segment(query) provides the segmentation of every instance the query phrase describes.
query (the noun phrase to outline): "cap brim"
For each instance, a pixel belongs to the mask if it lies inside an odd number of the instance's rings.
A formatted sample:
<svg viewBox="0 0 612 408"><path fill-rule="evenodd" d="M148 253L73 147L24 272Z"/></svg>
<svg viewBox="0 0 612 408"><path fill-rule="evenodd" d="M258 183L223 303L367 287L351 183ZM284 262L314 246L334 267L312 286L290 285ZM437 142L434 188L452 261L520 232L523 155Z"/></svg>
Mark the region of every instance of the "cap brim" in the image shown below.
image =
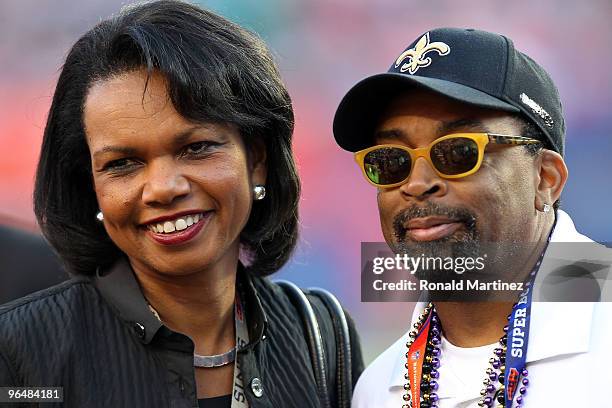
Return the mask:
<svg viewBox="0 0 612 408"><path fill-rule="evenodd" d="M435 78L416 76L411 76L395 73L384 73L369 77L361 81L351 88L341 101L335 114L333 125L333 131L336 141L341 148L354 152L370 146L372 134L382 111L395 95L400 93L405 94L411 89L418 88L425 89L464 103L483 108L520 113L518 108L502 100L481 91L456 83Z"/></svg>

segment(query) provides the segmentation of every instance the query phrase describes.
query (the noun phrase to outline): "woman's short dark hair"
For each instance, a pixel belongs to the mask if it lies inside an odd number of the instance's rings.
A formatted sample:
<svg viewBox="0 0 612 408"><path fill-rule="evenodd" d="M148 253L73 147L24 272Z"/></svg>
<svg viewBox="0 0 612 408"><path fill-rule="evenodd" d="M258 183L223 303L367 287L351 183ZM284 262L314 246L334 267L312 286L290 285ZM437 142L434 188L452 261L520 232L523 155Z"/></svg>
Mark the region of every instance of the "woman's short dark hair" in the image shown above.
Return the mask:
<svg viewBox="0 0 612 408"><path fill-rule="evenodd" d="M37 170L34 197L34 209L43 232L73 274L93 274L97 267L109 265L122 254L96 219L98 205L93 184L90 158L83 122L83 108L86 96L93 83L124 73L145 68L149 74L160 72L166 78L169 96L176 110L184 117L195 122L231 123L238 127L247 147L265 146L268 171L266 199L254 202L250 218L241 234L241 243L251 250L252 262L246 269L258 275L266 275L276 271L286 263L297 242L299 183L291 148L294 119L291 100L282 82L277 68L265 44L252 33L213 13L179 1L163 0L126 7L116 16L100 23L80 38L69 52L59 78L48 117Z"/></svg>

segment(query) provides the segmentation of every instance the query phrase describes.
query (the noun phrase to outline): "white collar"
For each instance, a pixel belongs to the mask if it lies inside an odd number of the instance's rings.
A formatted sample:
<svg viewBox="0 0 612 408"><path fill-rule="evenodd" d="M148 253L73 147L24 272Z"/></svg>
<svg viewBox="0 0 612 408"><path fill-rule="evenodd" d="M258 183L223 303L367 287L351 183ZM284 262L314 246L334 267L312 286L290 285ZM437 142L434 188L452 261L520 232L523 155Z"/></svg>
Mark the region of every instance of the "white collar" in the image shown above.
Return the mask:
<svg viewBox="0 0 612 408"><path fill-rule="evenodd" d="M529 345L527 353L527 363L552 357L583 352L587 352L589 347L594 302L533 302L532 308L530 328ZM550 239L551 243L576 242L594 242L578 232L570 216L562 210L557 210L557 221ZM546 266L546 253L541 268L542 273L549 270ZM538 280L543 279L544 274L538 274Z"/></svg>
<svg viewBox="0 0 612 408"><path fill-rule="evenodd" d="M527 363L552 357L587 352L589 348L594 303L590 302L557 303L545 302L534 302L532 306ZM551 237L551 242L594 242L577 231L569 215L563 211L557 210L557 221ZM404 385L406 381L404 377L406 344L408 340L408 331L390 348L397 352L398 357L395 362L390 379L389 388ZM415 306L412 317L411 326L417 319L419 315L426 305L426 302L418 302ZM567 324L571 322L571 327Z"/></svg>

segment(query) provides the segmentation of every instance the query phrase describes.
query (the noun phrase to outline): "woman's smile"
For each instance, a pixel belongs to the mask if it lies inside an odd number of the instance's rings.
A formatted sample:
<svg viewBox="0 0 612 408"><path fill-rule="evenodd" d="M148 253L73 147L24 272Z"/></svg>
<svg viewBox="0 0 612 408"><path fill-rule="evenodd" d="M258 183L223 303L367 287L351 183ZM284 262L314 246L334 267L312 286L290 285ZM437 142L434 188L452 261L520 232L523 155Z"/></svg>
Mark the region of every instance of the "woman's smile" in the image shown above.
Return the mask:
<svg viewBox="0 0 612 408"><path fill-rule="evenodd" d="M198 234L206 226L213 215L213 211L202 212L170 218L166 217L161 217L152 222L145 225L147 235L156 242L163 245L179 245L193 240Z"/></svg>

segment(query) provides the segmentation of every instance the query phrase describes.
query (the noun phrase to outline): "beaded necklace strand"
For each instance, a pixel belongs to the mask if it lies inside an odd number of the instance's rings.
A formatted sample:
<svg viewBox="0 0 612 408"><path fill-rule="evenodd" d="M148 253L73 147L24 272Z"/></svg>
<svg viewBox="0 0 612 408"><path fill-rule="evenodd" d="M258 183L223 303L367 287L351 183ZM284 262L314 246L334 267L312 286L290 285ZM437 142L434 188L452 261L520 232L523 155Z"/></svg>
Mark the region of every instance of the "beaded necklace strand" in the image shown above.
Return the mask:
<svg viewBox="0 0 612 408"><path fill-rule="evenodd" d="M423 408L438 408L438 403L439 398L437 394L441 352L440 348L442 332L438 316L432 303L430 302L420 315L409 334L409 339L406 345L408 350L405 356L407 360L409 356L409 350L426 320L431 313L430 329L426 346L420 386L422 394L419 406ZM480 393L481 397L478 403L478 407L492 407L495 402L499 404L495 408L510 408L512 403L507 404L504 391L505 369L505 359L507 347L507 338L508 324L504 328L504 334L499 341L499 347L495 348L494 355L489 361L490 366L486 371L486 376L483 382L484 386ZM528 369L523 369L522 374L522 385L519 389L519 394L516 399L516 408L520 408L529 384L528 375ZM413 408L413 403L410 392L411 388L408 371L404 376L407 382L403 385L406 392L403 396L404 404L401 408ZM408 361L404 366L408 370ZM497 381L500 385L496 386Z"/></svg>

